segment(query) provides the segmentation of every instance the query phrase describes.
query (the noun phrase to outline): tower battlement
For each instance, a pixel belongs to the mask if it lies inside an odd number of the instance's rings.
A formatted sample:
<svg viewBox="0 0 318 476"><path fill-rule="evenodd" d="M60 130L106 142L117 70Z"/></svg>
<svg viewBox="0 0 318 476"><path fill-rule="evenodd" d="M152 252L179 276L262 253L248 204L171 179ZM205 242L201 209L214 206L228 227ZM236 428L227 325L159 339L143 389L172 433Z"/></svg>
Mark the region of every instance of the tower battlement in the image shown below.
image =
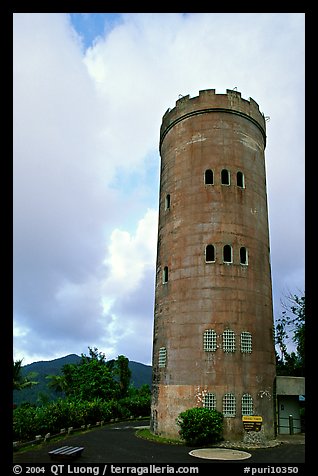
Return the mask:
<svg viewBox="0 0 318 476"><path fill-rule="evenodd" d="M217 112L236 114L249 120L256 125L262 133L265 147L266 143L266 126L264 114L260 111L258 103L251 98L247 100L241 97L241 93L235 90L226 89L226 94L216 94L214 89L199 90L199 95L192 98L188 95L182 97L177 100L174 108L167 110L163 117L160 132L160 148L164 138L171 128L177 123L194 115Z"/></svg>

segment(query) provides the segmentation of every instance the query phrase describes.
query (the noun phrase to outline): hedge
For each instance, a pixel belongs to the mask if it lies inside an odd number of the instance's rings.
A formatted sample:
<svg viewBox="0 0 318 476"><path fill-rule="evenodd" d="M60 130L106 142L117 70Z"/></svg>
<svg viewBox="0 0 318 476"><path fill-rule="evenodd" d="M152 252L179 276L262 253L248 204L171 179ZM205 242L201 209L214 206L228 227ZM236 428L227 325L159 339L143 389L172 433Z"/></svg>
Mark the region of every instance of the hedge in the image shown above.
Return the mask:
<svg viewBox="0 0 318 476"><path fill-rule="evenodd" d="M140 397L138 398L124 399L117 401L114 400L106 401L97 398L91 401L87 401L68 399L60 399L42 406L36 407L32 405L22 405L13 410L13 436L14 440L23 441L34 439L36 435L43 435L47 433L58 434L61 429L70 427L79 428L83 425L94 424L98 421L103 421L107 422L114 418L126 418L142 416L148 416L150 413L150 397Z"/></svg>

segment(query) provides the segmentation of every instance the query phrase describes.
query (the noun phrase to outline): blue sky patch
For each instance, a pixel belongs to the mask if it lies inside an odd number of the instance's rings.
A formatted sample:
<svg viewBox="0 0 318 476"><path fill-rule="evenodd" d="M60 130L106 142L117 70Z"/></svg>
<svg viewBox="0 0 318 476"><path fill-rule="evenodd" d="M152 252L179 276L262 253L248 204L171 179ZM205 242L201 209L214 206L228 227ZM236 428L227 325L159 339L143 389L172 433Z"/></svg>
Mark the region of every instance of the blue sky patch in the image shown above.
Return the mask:
<svg viewBox="0 0 318 476"><path fill-rule="evenodd" d="M108 34L113 28L121 22L121 14L115 13L71 13L70 16L72 24L76 31L82 38L83 44L85 50L93 45L96 38L100 36L104 36Z"/></svg>

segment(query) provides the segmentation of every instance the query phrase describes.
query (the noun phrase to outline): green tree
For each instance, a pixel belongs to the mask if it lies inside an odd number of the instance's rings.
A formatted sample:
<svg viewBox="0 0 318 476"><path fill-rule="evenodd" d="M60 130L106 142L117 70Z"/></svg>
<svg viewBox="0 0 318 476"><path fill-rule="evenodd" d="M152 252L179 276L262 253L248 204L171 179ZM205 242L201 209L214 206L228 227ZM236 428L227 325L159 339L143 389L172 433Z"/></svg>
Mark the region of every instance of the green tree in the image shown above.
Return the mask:
<svg viewBox="0 0 318 476"><path fill-rule="evenodd" d="M144 384L139 388L138 392L140 396L151 396L151 390L149 384Z"/></svg>
<svg viewBox="0 0 318 476"><path fill-rule="evenodd" d="M99 398L106 400L119 397L120 393L120 387L119 383L115 381L113 373L107 364L105 355L96 348L93 349L89 347L89 355L81 354L81 362L78 364L67 364L63 366L61 378L51 378L51 385L55 386L56 390L64 391L67 396L75 397L81 400L86 400L90 401Z"/></svg>
<svg viewBox="0 0 318 476"><path fill-rule="evenodd" d="M123 355L119 355L116 360L115 363L114 367L114 371L113 371L115 376L118 376L119 380L120 394L121 397L125 397L127 395L130 383L131 375L131 371L129 368L129 359Z"/></svg>
<svg viewBox="0 0 318 476"><path fill-rule="evenodd" d="M36 373L30 373L26 376L22 376L22 363L23 359L19 359L21 360L13 361L13 390L21 390L35 385L39 382L32 380L36 377Z"/></svg>
<svg viewBox="0 0 318 476"><path fill-rule="evenodd" d="M85 400L91 400L96 398L100 398L104 400L109 400L113 398L124 398L128 396L130 389L131 371L129 367L129 359L123 355L119 355L117 359L107 360L105 354L98 351L97 347L93 348L88 347L89 355L81 354L81 360L79 364L67 364L63 366L61 375L51 375L46 377L49 381L48 386L58 392L63 393L68 397L74 397Z"/></svg>
<svg viewBox="0 0 318 476"><path fill-rule="evenodd" d="M276 354L277 366L277 375L303 376L305 372L305 295L299 296L290 293L287 297L287 301L282 301L282 305L283 309L281 317L277 319L275 338L275 341L278 346L280 351L280 355ZM292 334L292 340L296 347L296 352L292 351L289 354L286 342L290 337Z"/></svg>
<svg viewBox="0 0 318 476"><path fill-rule="evenodd" d="M67 393L67 380L65 376L66 375L49 375L45 377L48 381L48 387L59 393Z"/></svg>

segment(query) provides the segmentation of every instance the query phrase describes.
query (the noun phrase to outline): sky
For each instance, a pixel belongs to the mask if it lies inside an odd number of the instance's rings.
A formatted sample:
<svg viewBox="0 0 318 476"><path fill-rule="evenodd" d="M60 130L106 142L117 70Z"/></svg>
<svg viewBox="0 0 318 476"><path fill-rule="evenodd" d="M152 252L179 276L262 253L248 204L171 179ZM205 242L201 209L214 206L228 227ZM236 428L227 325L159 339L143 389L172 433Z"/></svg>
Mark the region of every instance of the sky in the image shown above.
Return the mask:
<svg viewBox="0 0 318 476"><path fill-rule="evenodd" d="M13 18L13 265L14 278L13 355L15 360L23 358L23 365L40 360L50 360L69 354L88 354L88 347L96 347L110 359L122 355L140 363L151 364L160 171L159 134L162 117L168 108L173 108L180 95L197 96L202 89L215 89L220 95L235 87L245 100L251 97L258 103L267 120L267 143L265 154L271 253L274 317L278 318L282 311L281 300L290 293L299 295L304 292L304 180L305 158L304 53L305 13L14 13Z"/></svg>

